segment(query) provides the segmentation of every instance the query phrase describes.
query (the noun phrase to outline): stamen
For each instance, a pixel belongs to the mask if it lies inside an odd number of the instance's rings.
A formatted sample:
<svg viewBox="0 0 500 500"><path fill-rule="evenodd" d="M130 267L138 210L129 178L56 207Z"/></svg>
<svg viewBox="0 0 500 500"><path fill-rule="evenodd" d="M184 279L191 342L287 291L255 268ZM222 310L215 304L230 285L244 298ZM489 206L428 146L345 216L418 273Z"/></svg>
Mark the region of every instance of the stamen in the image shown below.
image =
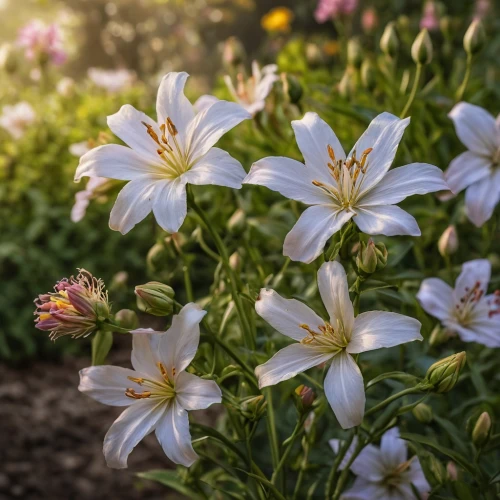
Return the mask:
<svg viewBox="0 0 500 500"><path fill-rule="evenodd" d="M171 117L167 117L167 128L170 135L175 136L179 133L178 132L174 124L170 118Z"/></svg>
<svg viewBox="0 0 500 500"><path fill-rule="evenodd" d="M144 381L144 379L143 378L135 377L128 376L127 378L133 382L138 383L136 384L142 385Z"/></svg>
<svg viewBox="0 0 500 500"><path fill-rule="evenodd" d="M141 393L136 393L134 389L132 388L127 388L125 392L125 395L130 398L135 399L145 399L150 397L151 396L151 392L149 391L145 391Z"/></svg>

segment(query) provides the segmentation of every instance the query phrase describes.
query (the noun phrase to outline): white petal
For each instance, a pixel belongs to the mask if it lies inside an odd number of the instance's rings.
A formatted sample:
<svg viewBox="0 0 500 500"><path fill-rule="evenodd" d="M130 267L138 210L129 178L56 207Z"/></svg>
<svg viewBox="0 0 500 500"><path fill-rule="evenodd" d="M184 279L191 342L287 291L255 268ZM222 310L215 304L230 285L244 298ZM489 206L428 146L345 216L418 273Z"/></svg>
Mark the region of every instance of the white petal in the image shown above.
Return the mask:
<svg viewBox="0 0 500 500"><path fill-rule="evenodd" d="M136 224L140 222L151 212L156 185L156 181L148 177L142 177L130 181L120 192L111 211L109 225L111 229L120 231L123 234L128 233Z"/></svg>
<svg viewBox="0 0 500 500"><path fill-rule="evenodd" d="M388 236L401 235L420 236L421 233L415 218L402 209L395 205L380 205L367 208L356 208L356 217L354 217L354 221L362 232L371 235L378 235L380 234Z"/></svg>
<svg viewBox="0 0 500 500"><path fill-rule="evenodd" d="M407 442L399 438L399 431L397 427L393 427L384 433L381 439L380 449L382 461L388 470L394 469L399 465L403 463L407 460Z"/></svg>
<svg viewBox="0 0 500 500"><path fill-rule="evenodd" d="M423 163L414 163L391 170L384 176L376 186L358 201L358 206L385 205L390 205L398 203L407 197L413 195L418 194L422 195L428 193L449 189L443 178L443 172L435 166Z"/></svg>
<svg viewBox="0 0 500 500"><path fill-rule="evenodd" d="M410 118L405 119L389 121L379 134L377 141L370 145L373 149L367 158L367 167L360 194L361 197L378 183L385 175L392 164L404 132L410 122ZM358 158L362 153L361 148L357 153Z"/></svg>
<svg viewBox="0 0 500 500"><path fill-rule="evenodd" d="M412 461L409 468L407 475L408 479L417 489L421 494L429 493L431 489L430 485L426 479L420 463L418 457L415 456Z"/></svg>
<svg viewBox="0 0 500 500"><path fill-rule="evenodd" d="M373 482L377 482L384 478L386 472L384 469L384 465L381 459L381 452L379 448L369 443L361 452L351 465L351 469L355 474Z"/></svg>
<svg viewBox="0 0 500 500"><path fill-rule="evenodd" d="M308 369L329 360L332 356L332 352L325 352L324 348L295 343L280 350L267 362L255 368L255 373L259 380L259 388L275 385L282 381L287 380Z"/></svg>
<svg viewBox="0 0 500 500"><path fill-rule="evenodd" d="M466 212L468 217L477 227L481 227L486 221L490 219L497 204L500 198L500 171L494 171L493 173L468 187L465 194Z"/></svg>
<svg viewBox="0 0 500 500"><path fill-rule="evenodd" d="M214 147L194 165L182 177L186 182L196 185L213 185L224 186L237 189L241 188L242 182L245 177L246 173L239 161L234 158L225 151Z"/></svg>
<svg viewBox="0 0 500 500"><path fill-rule="evenodd" d="M138 377L137 372L129 369L116 366L94 366L80 370L80 383L78 387L79 391L86 394L101 403L112 406L128 406L136 400L127 397L125 394L126 389L134 384L126 377Z"/></svg>
<svg viewBox="0 0 500 500"><path fill-rule="evenodd" d="M187 133L187 140L190 162L196 161L206 154L224 134L246 119L251 118L251 115L238 104L221 100L196 115L194 119L190 122Z"/></svg>
<svg viewBox="0 0 500 500"><path fill-rule="evenodd" d="M198 458L198 456L192 447L188 416L187 411L183 409L174 401L169 407L159 422L156 428L156 435L167 457L175 463L190 467Z"/></svg>
<svg viewBox="0 0 500 500"><path fill-rule="evenodd" d="M266 65L261 68L261 73L264 75L275 73L278 71L278 66L275 64L269 64L267 65Z"/></svg>
<svg viewBox="0 0 500 500"><path fill-rule="evenodd" d="M342 494L342 500L373 500L377 499L384 500L391 500L388 496L388 490L381 484L371 482L362 477L357 477L353 485Z"/></svg>
<svg viewBox="0 0 500 500"><path fill-rule="evenodd" d="M266 74L262 79L257 85L255 91L255 101L261 101L265 100L270 93L275 82L279 80L278 76L274 74Z"/></svg>
<svg viewBox="0 0 500 500"><path fill-rule="evenodd" d="M429 278L422 281L419 291L416 296L422 307L426 312L442 321L449 317L454 303L453 298L453 289L446 283L442 280L437 278Z"/></svg>
<svg viewBox="0 0 500 500"><path fill-rule="evenodd" d="M90 202L90 198L91 194L86 190L84 191L80 191L75 194L75 202L71 210L70 217L71 221L75 223L80 222L84 217L86 213L86 210Z"/></svg>
<svg viewBox="0 0 500 500"><path fill-rule="evenodd" d="M137 110L132 105L123 105L118 112L107 117L107 123L112 132L135 151L153 164L159 163L156 142L148 135L146 127L143 122L151 126L159 137L161 133L156 123L144 113Z"/></svg>
<svg viewBox="0 0 500 500"><path fill-rule="evenodd" d="M175 126L178 132L177 139L181 144L185 144L185 140L188 126L195 115L193 107L187 98L184 94L184 86L189 75L184 72L171 72L163 77L158 90L156 107L158 123L165 124L168 117Z"/></svg>
<svg viewBox="0 0 500 500"><path fill-rule="evenodd" d="M329 156L327 148L329 144L333 149L337 160L345 160L345 153L337 137L329 125L324 121L314 112L307 112L301 120L292 121L292 126L298 146L304 158L307 167L316 180L332 184L332 177L329 172L328 163L332 161Z"/></svg>
<svg viewBox="0 0 500 500"><path fill-rule="evenodd" d="M499 144L495 123L495 119L487 111L480 107L463 102L459 102L451 111L448 116L453 120L457 134L462 143L471 151L477 154L485 156L490 156L494 154Z"/></svg>
<svg viewBox="0 0 500 500"><path fill-rule="evenodd" d="M320 268L318 272L318 286L321 297L330 317L330 322L335 328L339 323L343 325L346 334L348 337L352 330L354 322L354 313L353 306L350 300L346 273L342 265L338 262L333 261L331 262L325 262Z"/></svg>
<svg viewBox="0 0 500 500"><path fill-rule="evenodd" d="M222 394L220 389L214 380L206 380L186 372L181 372L178 376L175 383L176 399L180 406L186 410L195 410L204 409L216 403L221 403L222 398Z"/></svg>
<svg viewBox="0 0 500 500"><path fill-rule="evenodd" d="M324 385L325 394L342 428L345 429L360 425L363 419L365 406L365 394L362 375L359 368L350 354L343 351L333 357L331 365L325 378Z"/></svg>
<svg viewBox="0 0 500 500"><path fill-rule="evenodd" d="M491 317L487 316L480 317L473 320L467 325L467 329L463 327L457 330L462 340L476 342L490 348L496 348L500 347L500 319L498 315L494 315ZM471 338L469 332L474 336Z"/></svg>
<svg viewBox="0 0 500 500"><path fill-rule="evenodd" d="M466 328L461 325L455 320L448 320L443 322L443 324L449 331L457 334L463 342L479 342L477 333L468 328Z"/></svg>
<svg viewBox="0 0 500 500"><path fill-rule="evenodd" d="M178 231L182 225L185 219L187 211L186 188L184 176L172 180L165 180L158 182L152 207L155 218L158 224L166 231L170 233L174 233Z"/></svg>
<svg viewBox="0 0 500 500"><path fill-rule="evenodd" d="M282 157L268 157L258 161L253 164L249 173L242 183L247 184L251 184L264 186L283 195L288 198L310 205L323 204L327 204L331 203L331 198L321 189L313 185L314 176L310 169L303 164L293 159Z"/></svg>
<svg viewBox="0 0 500 500"><path fill-rule="evenodd" d="M131 362L134 370L143 375L152 378L161 380L160 373L157 364L158 360L157 351L160 338L166 334L164 333L149 333L149 330L139 330L133 332L132 342L133 348L132 347Z"/></svg>
<svg viewBox="0 0 500 500"><path fill-rule="evenodd" d="M396 313L381 311L372 311L359 314L354 321L354 326L351 339L347 348L347 352L355 354L381 348L387 348L413 341L423 339L420 333L421 324L418 320Z"/></svg>
<svg viewBox="0 0 500 500"><path fill-rule="evenodd" d="M255 304L256 312L275 329L281 333L295 340L299 341L306 337L308 333L299 325L304 324L315 330L321 325L324 325L324 321L311 309L303 303L294 299L285 299L273 290L261 289L259 296Z"/></svg>
<svg viewBox="0 0 500 500"><path fill-rule="evenodd" d="M345 211L338 211L334 205L328 206L313 206L306 209L292 229L287 235L284 242L283 254L289 257L294 261L300 261L306 263L310 263L316 259L322 252L327 240L335 233L341 229L343 225L353 217L354 213Z"/></svg>
<svg viewBox="0 0 500 500"><path fill-rule="evenodd" d="M201 95L196 101L193 106L196 111L196 112L200 112L208 108L213 104L219 100L218 98L212 95Z"/></svg>
<svg viewBox="0 0 500 500"><path fill-rule="evenodd" d="M456 303L460 302L461 298L475 286L479 282L479 288L484 295L486 293L491 276L491 263L486 259L477 259L475 260L469 261L463 264L461 272L455 283L455 287L454 296Z"/></svg>
<svg viewBox="0 0 500 500"><path fill-rule="evenodd" d="M120 180L131 180L144 177L149 174L154 175L161 174L162 170L161 165L150 162L148 164L148 159L131 149L127 147L114 144L109 144L94 148L80 158L80 162L75 174L75 181L79 181L83 177L102 177Z"/></svg>
<svg viewBox="0 0 500 500"><path fill-rule="evenodd" d="M469 151L466 151L453 159L445 173L445 178L451 191L456 194L465 188L487 176L490 172L492 164L492 159L477 155Z"/></svg>
<svg viewBox="0 0 500 500"><path fill-rule="evenodd" d="M383 112L375 117L371 122L366 130L358 140L348 155L351 156L355 150L357 158L360 158L363 152L369 148L373 148L379 137L385 128L390 124L394 124L400 121L399 117L387 112Z"/></svg>
<svg viewBox="0 0 500 500"><path fill-rule="evenodd" d="M164 411L163 405L158 405L156 400L144 399L136 402L127 408L112 425L106 435L104 441L103 450L107 464L110 468L127 468L127 458L137 444L147 435L154 430L157 423Z"/></svg>
<svg viewBox="0 0 500 500"><path fill-rule="evenodd" d="M181 310L178 315L173 315L172 324L165 336L160 336L158 348L158 353L160 360L164 362L166 368L174 377L184 370L189 364L195 356L199 342L200 329L199 324L207 313L194 303L187 303Z"/></svg>
<svg viewBox="0 0 500 500"><path fill-rule="evenodd" d="M265 108L265 100L259 100L249 104L241 103L242 107L252 116L254 116Z"/></svg>

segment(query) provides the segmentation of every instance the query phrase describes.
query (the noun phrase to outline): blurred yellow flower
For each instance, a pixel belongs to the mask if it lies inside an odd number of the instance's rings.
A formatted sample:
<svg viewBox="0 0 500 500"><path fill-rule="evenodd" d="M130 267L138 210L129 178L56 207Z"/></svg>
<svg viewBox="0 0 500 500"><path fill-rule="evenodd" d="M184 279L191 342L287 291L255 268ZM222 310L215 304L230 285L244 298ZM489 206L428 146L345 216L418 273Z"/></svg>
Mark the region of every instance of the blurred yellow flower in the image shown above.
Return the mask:
<svg viewBox="0 0 500 500"><path fill-rule="evenodd" d="M334 40L331 40L325 43L324 42L323 49L324 53L328 56L333 56L339 53L340 47L338 41Z"/></svg>
<svg viewBox="0 0 500 500"><path fill-rule="evenodd" d="M261 20L261 25L263 29L269 32L290 32L290 24L293 20L294 16L293 12L289 9L285 7L276 7L263 16Z"/></svg>

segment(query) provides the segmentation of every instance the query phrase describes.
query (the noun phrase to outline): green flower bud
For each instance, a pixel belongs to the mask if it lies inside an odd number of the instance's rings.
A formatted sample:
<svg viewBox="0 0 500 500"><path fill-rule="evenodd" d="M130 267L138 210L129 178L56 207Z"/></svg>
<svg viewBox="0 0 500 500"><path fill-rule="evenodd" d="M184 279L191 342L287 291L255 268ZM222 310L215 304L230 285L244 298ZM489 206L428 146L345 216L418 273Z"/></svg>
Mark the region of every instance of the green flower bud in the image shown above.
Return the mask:
<svg viewBox="0 0 500 500"><path fill-rule="evenodd" d="M129 330L133 330L138 328L139 324L138 318L136 313L132 310L128 309L123 309L118 311L114 317L115 322L121 327Z"/></svg>
<svg viewBox="0 0 500 500"><path fill-rule="evenodd" d="M241 401L239 409L242 415L247 419L253 422L259 420L263 415L266 409L267 403L263 395L257 396L252 396L245 398Z"/></svg>
<svg viewBox="0 0 500 500"><path fill-rule="evenodd" d="M434 391L438 393L442 393L450 391L456 384L461 371L466 361L466 352L460 352L438 361L429 367L425 378L425 382L431 385Z"/></svg>
<svg viewBox="0 0 500 500"><path fill-rule="evenodd" d="M376 77L377 73L374 65L370 59L365 59L361 67L361 80L364 87L369 91L373 91L376 86Z"/></svg>
<svg viewBox="0 0 500 500"><path fill-rule="evenodd" d="M419 422L426 424L430 423L433 419L433 415L432 408L428 405L424 403L420 403L413 409L412 413Z"/></svg>
<svg viewBox="0 0 500 500"><path fill-rule="evenodd" d="M476 447L482 447L488 442L492 425L491 418L488 412L483 412L477 420L472 433L472 441Z"/></svg>
<svg viewBox="0 0 500 500"><path fill-rule="evenodd" d="M227 223L227 227L230 233L236 236L241 235L245 228L246 222L246 217L244 211L241 209L237 209L230 218Z"/></svg>
<svg viewBox="0 0 500 500"><path fill-rule="evenodd" d="M429 340L429 344L434 347L442 344L446 342L450 339L450 332L446 328L442 328L438 323L431 333Z"/></svg>
<svg viewBox="0 0 500 500"><path fill-rule="evenodd" d="M396 56L399 49L399 42L394 22L390 22L386 27L382 36L380 40L380 47L383 53L388 57L393 58Z"/></svg>
<svg viewBox="0 0 500 500"><path fill-rule="evenodd" d="M316 398L315 392L309 387L304 385L300 385L295 389L294 394L296 406L300 414L310 409L313 403Z"/></svg>
<svg viewBox="0 0 500 500"><path fill-rule="evenodd" d="M411 48L411 54L413 61L417 64L429 64L432 60L433 51L432 42L428 30L424 28L417 36Z"/></svg>
<svg viewBox="0 0 500 500"><path fill-rule="evenodd" d="M343 97L347 99L351 96L356 87L353 73L353 68L347 67L340 82L339 81L338 88L339 94Z"/></svg>
<svg viewBox="0 0 500 500"><path fill-rule="evenodd" d="M377 265L377 256L375 250L375 245L372 239L370 238L367 244L361 241L358 253L356 257L356 263L360 274L371 274L375 272Z"/></svg>
<svg viewBox="0 0 500 500"><path fill-rule="evenodd" d="M448 16L444 16L440 18L439 23L440 29L445 39L450 40L453 38L452 35L452 21L450 17Z"/></svg>
<svg viewBox="0 0 500 500"><path fill-rule="evenodd" d="M466 32L464 37L463 44L465 50L467 54L471 56L477 53L484 47L486 40L486 34L482 23L479 19L475 19L470 25Z"/></svg>
<svg viewBox="0 0 500 500"><path fill-rule="evenodd" d="M361 44L359 38L352 38L348 41L347 50L347 59L348 63L357 69L359 69L363 61L363 52Z"/></svg>
<svg viewBox="0 0 500 500"><path fill-rule="evenodd" d="M456 229L454 225L450 225L443 233L440 238L438 242L438 249L440 253L443 257L448 256L456 252L458 248L458 237Z"/></svg>
<svg viewBox="0 0 500 500"><path fill-rule="evenodd" d="M379 271L385 268L387 263L388 256L388 252L386 247L383 242L378 242L380 243L375 244L375 252L377 256L377 269L375 270Z"/></svg>
<svg viewBox="0 0 500 500"><path fill-rule="evenodd" d="M162 283L153 281L146 284L135 287L135 292L137 296L137 305L140 310L149 314L157 316L166 316L172 313L174 304L173 299L175 292L171 287Z"/></svg>

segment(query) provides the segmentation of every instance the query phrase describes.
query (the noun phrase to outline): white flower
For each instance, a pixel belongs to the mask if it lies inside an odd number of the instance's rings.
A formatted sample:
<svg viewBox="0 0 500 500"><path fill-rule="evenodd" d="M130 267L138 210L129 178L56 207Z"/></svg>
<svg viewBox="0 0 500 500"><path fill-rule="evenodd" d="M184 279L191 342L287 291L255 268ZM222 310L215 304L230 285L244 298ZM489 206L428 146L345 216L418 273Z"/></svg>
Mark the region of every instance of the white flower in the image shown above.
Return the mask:
<svg viewBox="0 0 500 500"><path fill-rule="evenodd" d="M425 311L440 320L442 324L448 331L456 333L466 342L476 342L489 347L500 347L500 292L487 295L488 284L491 276L491 263L484 258L467 262L463 264L461 273L455 283L454 289L439 278L427 278L422 283L417 298Z"/></svg>
<svg viewBox="0 0 500 500"><path fill-rule="evenodd" d="M187 214L186 184L206 185L211 184L240 189L245 173L240 163L223 150L213 147L222 135L250 116L240 105L219 100L207 109L197 114L183 92L188 73L169 73L163 78L158 92L157 105L158 124L144 114L129 105L122 106L119 112L108 117L108 125L115 135L128 144L130 148L114 144L104 145L91 150L81 158L75 177L76 182L83 176L104 177L130 181L119 194L110 215L110 227L125 234L141 221L152 211L159 225L168 232L173 233L178 231Z"/></svg>
<svg viewBox="0 0 500 500"><path fill-rule="evenodd" d="M296 300L287 300L278 295L275 291L262 289L256 304L256 312L279 332L297 341L274 355L269 361L255 369L260 388L272 385L291 378L308 369L328 361L332 361L324 382L325 394L342 428L349 428L360 424L364 416L365 396L362 375L351 354L356 354L384 347L390 347L415 340L421 340L420 323L415 319L391 312L374 311L362 313L355 318L352 304L349 298L347 278L342 265L337 262L327 262L322 265L318 272L318 285L321 297L330 317L328 321L324 321L306 305Z"/></svg>
<svg viewBox="0 0 500 500"><path fill-rule="evenodd" d="M183 307L179 315L173 317L171 328L164 334L137 333L133 335L133 347L131 359L133 370L115 366L95 366L81 370L79 390L100 402L112 406L128 406L113 424L105 436L103 451L109 468L127 468L127 459L132 450L145 436L154 431L166 455L175 463L190 466L199 458L192 447L187 410L203 409L221 401L221 391L214 381L205 380L185 371L196 354L199 341L199 324L206 312L193 303Z"/></svg>
<svg viewBox="0 0 500 500"><path fill-rule="evenodd" d="M445 177L451 191L456 194L466 188L465 199L467 217L478 227L482 226L492 215L494 209L500 199L500 146L500 114L497 120L482 108L468 103L460 102L449 112L449 117L453 120L458 137L468 150L454 159L445 173Z"/></svg>
<svg viewBox="0 0 500 500"><path fill-rule="evenodd" d="M297 142L305 161L305 165L295 160L282 157L270 157L260 160L253 165L244 183L263 185L287 197L309 205L285 239L284 254L294 260L310 263L320 254L327 240L352 218L362 232L372 235L421 235L415 218L395 205L409 196L448 189L441 171L436 167L428 164L414 163L389 171L404 131L409 123L409 118L402 120L388 113L382 113L374 119L346 158L343 148L331 128L315 113L308 112L302 120L291 122Z"/></svg>
<svg viewBox="0 0 500 500"><path fill-rule="evenodd" d="M3 107L3 111L0 117L0 126L9 132L12 137L17 140L21 138L24 134L26 129L36 120L36 115L34 110L28 102L23 101L13 105L7 105Z"/></svg>
<svg viewBox="0 0 500 500"><path fill-rule="evenodd" d="M415 496L411 487L412 483L424 499L431 488L426 479L417 456L408 459L407 442L399 438L399 432L397 428L393 428L384 433L381 439L380 447L368 444L360 453L353 462L350 468L352 472L358 476L351 488L342 495L342 500L373 500L377 499L406 500L414 500ZM344 469L357 444L357 438L355 437L340 465L340 469ZM334 452L338 454L341 443L339 440L334 439L329 441Z"/></svg>
<svg viewBox="0 0 500 500"><path fill-rule="evenodd" d="M95 85L112 93L118 92L132 85L135 79L135 73L126 69L111 69L89 68L87 72L88 77Z"/></svg>
<svg viewBox="0 0 500 500"><path fill-rule="evenodd" d="M70 97L73 95L75 88L76 84L74 80L72 78L68 77L63 77L57 82L56 86L56 90L61 96L66 97Z"/></svg>
<svg viewBox="0 0 500 500"><path fill-rule="evenodd" d="M246 82L242 73L238 73L237 77L236 88L229 74L224 76L224 81L235 101L238 103L253 116L264 109L265 105L265 100L270 93L274 83L280 78L276 74L278 68L276 64L267 65L260 69L257 61L252 61L252 75ZM203 95L195 102L194 106L198 111L202 111L219 99L210 95Z"/></svg>
<svg viewBox="0 0 500 500"><path fill-rule="evenodd" d="M96 197L97 191L110 181L106 178L100 177L91 177L88 181L84 190L79 191L75 195L75 202L71 210L70 220L75 223L82 221L81 220L85 217L86 211L91 200Z"/></svg>

